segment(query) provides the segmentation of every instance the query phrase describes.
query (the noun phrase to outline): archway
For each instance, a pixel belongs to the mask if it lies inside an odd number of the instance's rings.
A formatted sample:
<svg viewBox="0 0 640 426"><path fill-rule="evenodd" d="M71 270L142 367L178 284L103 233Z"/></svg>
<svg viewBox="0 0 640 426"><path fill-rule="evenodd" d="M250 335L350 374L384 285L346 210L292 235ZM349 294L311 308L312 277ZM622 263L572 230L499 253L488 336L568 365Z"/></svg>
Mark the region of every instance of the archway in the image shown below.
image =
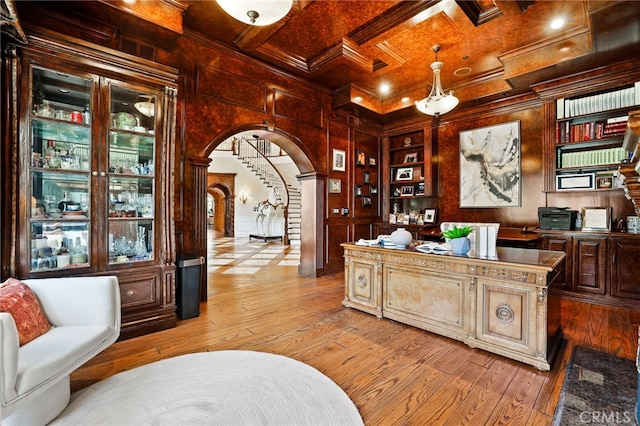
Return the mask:
<svg viewBox="0 0 640 426"><path fill-rule="evenodd" d="M232 195L231 190L225 185L214 183L208 185L207 192L213 199L212 218L212 229L226 237L234 237L233 220L233 216ZM211 217L210 212L208 211L206 216Z"/></svg>
<svg viewBox="0 0 640 426"><path fill-rule="evenodd" d="M282 148L290 157L301 172L298 178L301 188L301 219L305 226L301 235L299 275L315 277L323 275L323 251L324 231L323 227L324 203L324 187L325 176L318 173L306 152L304 144L297 138L279 129L268 130L266 124L255 124L242 126L227 131L212 139L205 149L202 155L208 157L215 148L227 139L237 136L248 135L252 137L256 136L270 141ZM207 215L200 215L199 218ZM228 205L234 204L229 202Z"/></svg>

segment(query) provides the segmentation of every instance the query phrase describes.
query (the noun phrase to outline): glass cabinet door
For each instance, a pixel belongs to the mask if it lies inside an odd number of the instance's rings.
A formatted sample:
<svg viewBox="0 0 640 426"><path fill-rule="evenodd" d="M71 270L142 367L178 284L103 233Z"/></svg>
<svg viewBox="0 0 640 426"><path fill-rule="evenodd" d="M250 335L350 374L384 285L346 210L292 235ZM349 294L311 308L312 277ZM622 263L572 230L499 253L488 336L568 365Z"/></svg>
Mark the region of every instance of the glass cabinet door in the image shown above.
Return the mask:
<svg viewBox="0 0 640 426"><path fill-rule="evenodd" d="M90 174L92 154L91 121L89 109L95 84L93 78L70 75L42 68L33 67L32 72L31 110L29 115L31 151L29 170L30 183L26 211L28 216L30 236L29 267L30 272L86 267L91 264L91 195Z"/></svg>
<svg viewBox="0 0 640 426"><path fill-rule="evenodd" d="M110 88L110 115L108 149L108 238L109 264L143 261L153 259L154 247L153 243L155 196L155 176L154 161L156 149L155 123L157 95L148 93L142 93L131 88L112 84Z"/></svg>

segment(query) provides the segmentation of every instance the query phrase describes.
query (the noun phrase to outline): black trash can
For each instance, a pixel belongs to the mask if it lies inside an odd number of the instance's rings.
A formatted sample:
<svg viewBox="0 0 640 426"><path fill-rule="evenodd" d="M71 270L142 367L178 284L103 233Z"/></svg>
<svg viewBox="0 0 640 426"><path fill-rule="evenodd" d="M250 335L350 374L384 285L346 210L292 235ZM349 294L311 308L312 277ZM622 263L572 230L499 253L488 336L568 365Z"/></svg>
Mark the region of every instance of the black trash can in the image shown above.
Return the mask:
<svg viewBox="0 0 640 426"><path fill-rule="evenodd" d="M200 285L202 270L202 266L204 263L204 256L186 254L178 257L176 264L177 268L176 279L176 313L181 320L197 317L199 316L200 289Z"/></svg>

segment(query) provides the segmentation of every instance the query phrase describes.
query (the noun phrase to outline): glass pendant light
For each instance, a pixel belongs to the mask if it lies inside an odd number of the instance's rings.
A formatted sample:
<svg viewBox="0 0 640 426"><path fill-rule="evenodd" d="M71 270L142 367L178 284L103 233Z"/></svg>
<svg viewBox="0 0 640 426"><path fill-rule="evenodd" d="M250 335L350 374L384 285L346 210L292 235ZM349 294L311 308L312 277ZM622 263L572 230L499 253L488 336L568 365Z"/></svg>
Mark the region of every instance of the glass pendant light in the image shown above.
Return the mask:
<svg viewBox="0 0 640 426"><path fill-rule="evenodd" d="M216 0L220 7L227 13L234 18L249 25L262 26L270 25L282 19L291 9L293 4L293 0Z"/></svg>
<svg viewBox="0 0 640 426"><path fill-rule="evenodd" d="M425 98L415 103L418 110L425 114L436 116L444 114L451 111L458 105L459 101L453 94L453 91L449 91L449 93L445 93L442 88L440 76L440 73L443 63L438 60L437 55L442 46L438 45L434 45L432 49L435 53L435 57L436 61L431 64L431 68L433 71L433 82L430 94Z"/></svg>

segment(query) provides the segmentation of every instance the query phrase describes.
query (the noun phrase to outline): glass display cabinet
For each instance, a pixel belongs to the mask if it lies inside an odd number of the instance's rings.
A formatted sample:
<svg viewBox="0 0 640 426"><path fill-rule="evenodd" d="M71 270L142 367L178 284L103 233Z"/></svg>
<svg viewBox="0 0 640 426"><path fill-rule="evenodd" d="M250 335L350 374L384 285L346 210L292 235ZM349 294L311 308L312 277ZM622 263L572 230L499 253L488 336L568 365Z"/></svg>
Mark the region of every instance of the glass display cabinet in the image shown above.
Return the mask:
<svg viewBox="0 0 640 426"><path fill-rule="evenodd" d="M8 220L3 223L2 237L11 241L10 252L3 253L4 274L21 278L32 278L105 274L118 276L121 289L122 315L121 336L126 338L174 326L177 320L175 313L175 250L173 226L173 157L177 83L177 69L60 35L52 41L33 36L27 45L17 46L11 63L13 91L18 111L11 151L15 159L10 176L12 194L1 201Z"/></svg>
<svg viewBox="0 0 640 426"><path fill-rule="evenodd" d="M91 123L88 108L92 95L93 80L87 77L66 75L39 68L32 68L33 89L32 94L32 107L29 114L31 159L29 170L30 180L29 194L31 202L26 204L29 219L30 243L27 265L30 273L86 267L91 264L91 215L90 160L93 156L91 140ZM55 92L45 93L45 87L55 88Z"/></svg>
<svg viewBox="0 0 640 426"><path fill-rule="evenodd" d="M99 243L107 247L96 247L96 253L108 253L108 264L138 262L153 259L154 206L155 202L155 114L156 96L113 84L106 84L110 100L107 145L92 142L92 119L90 105L94 87L91 79L34 67L31 74L33 79L31 125L30 203L27 207L30 219L31 246L28 254L31 273L51 270L89 267L100 261L92 257L92 237L99 237L97 224L92 220L92 211L107 212L107 238L99 238ZM93 178L107 178L107 192L98 190L101 184L92 185ZM147 116L130 112L140 102ZM100 158L107 158L106 164L101 164Z"/></svg>
<svg viewBox="0 0 640 426"><path fill-rule="evenodd" d="M111 84L110 116L108 150L108 192L108 239L109 263L134 262L153 259L154 202L155 198L154 180L155 136L155 106L157 102L154 95L146 93L142 94ZM135 115L130 110L130 106L137 106L143 111Z"/></svg>

